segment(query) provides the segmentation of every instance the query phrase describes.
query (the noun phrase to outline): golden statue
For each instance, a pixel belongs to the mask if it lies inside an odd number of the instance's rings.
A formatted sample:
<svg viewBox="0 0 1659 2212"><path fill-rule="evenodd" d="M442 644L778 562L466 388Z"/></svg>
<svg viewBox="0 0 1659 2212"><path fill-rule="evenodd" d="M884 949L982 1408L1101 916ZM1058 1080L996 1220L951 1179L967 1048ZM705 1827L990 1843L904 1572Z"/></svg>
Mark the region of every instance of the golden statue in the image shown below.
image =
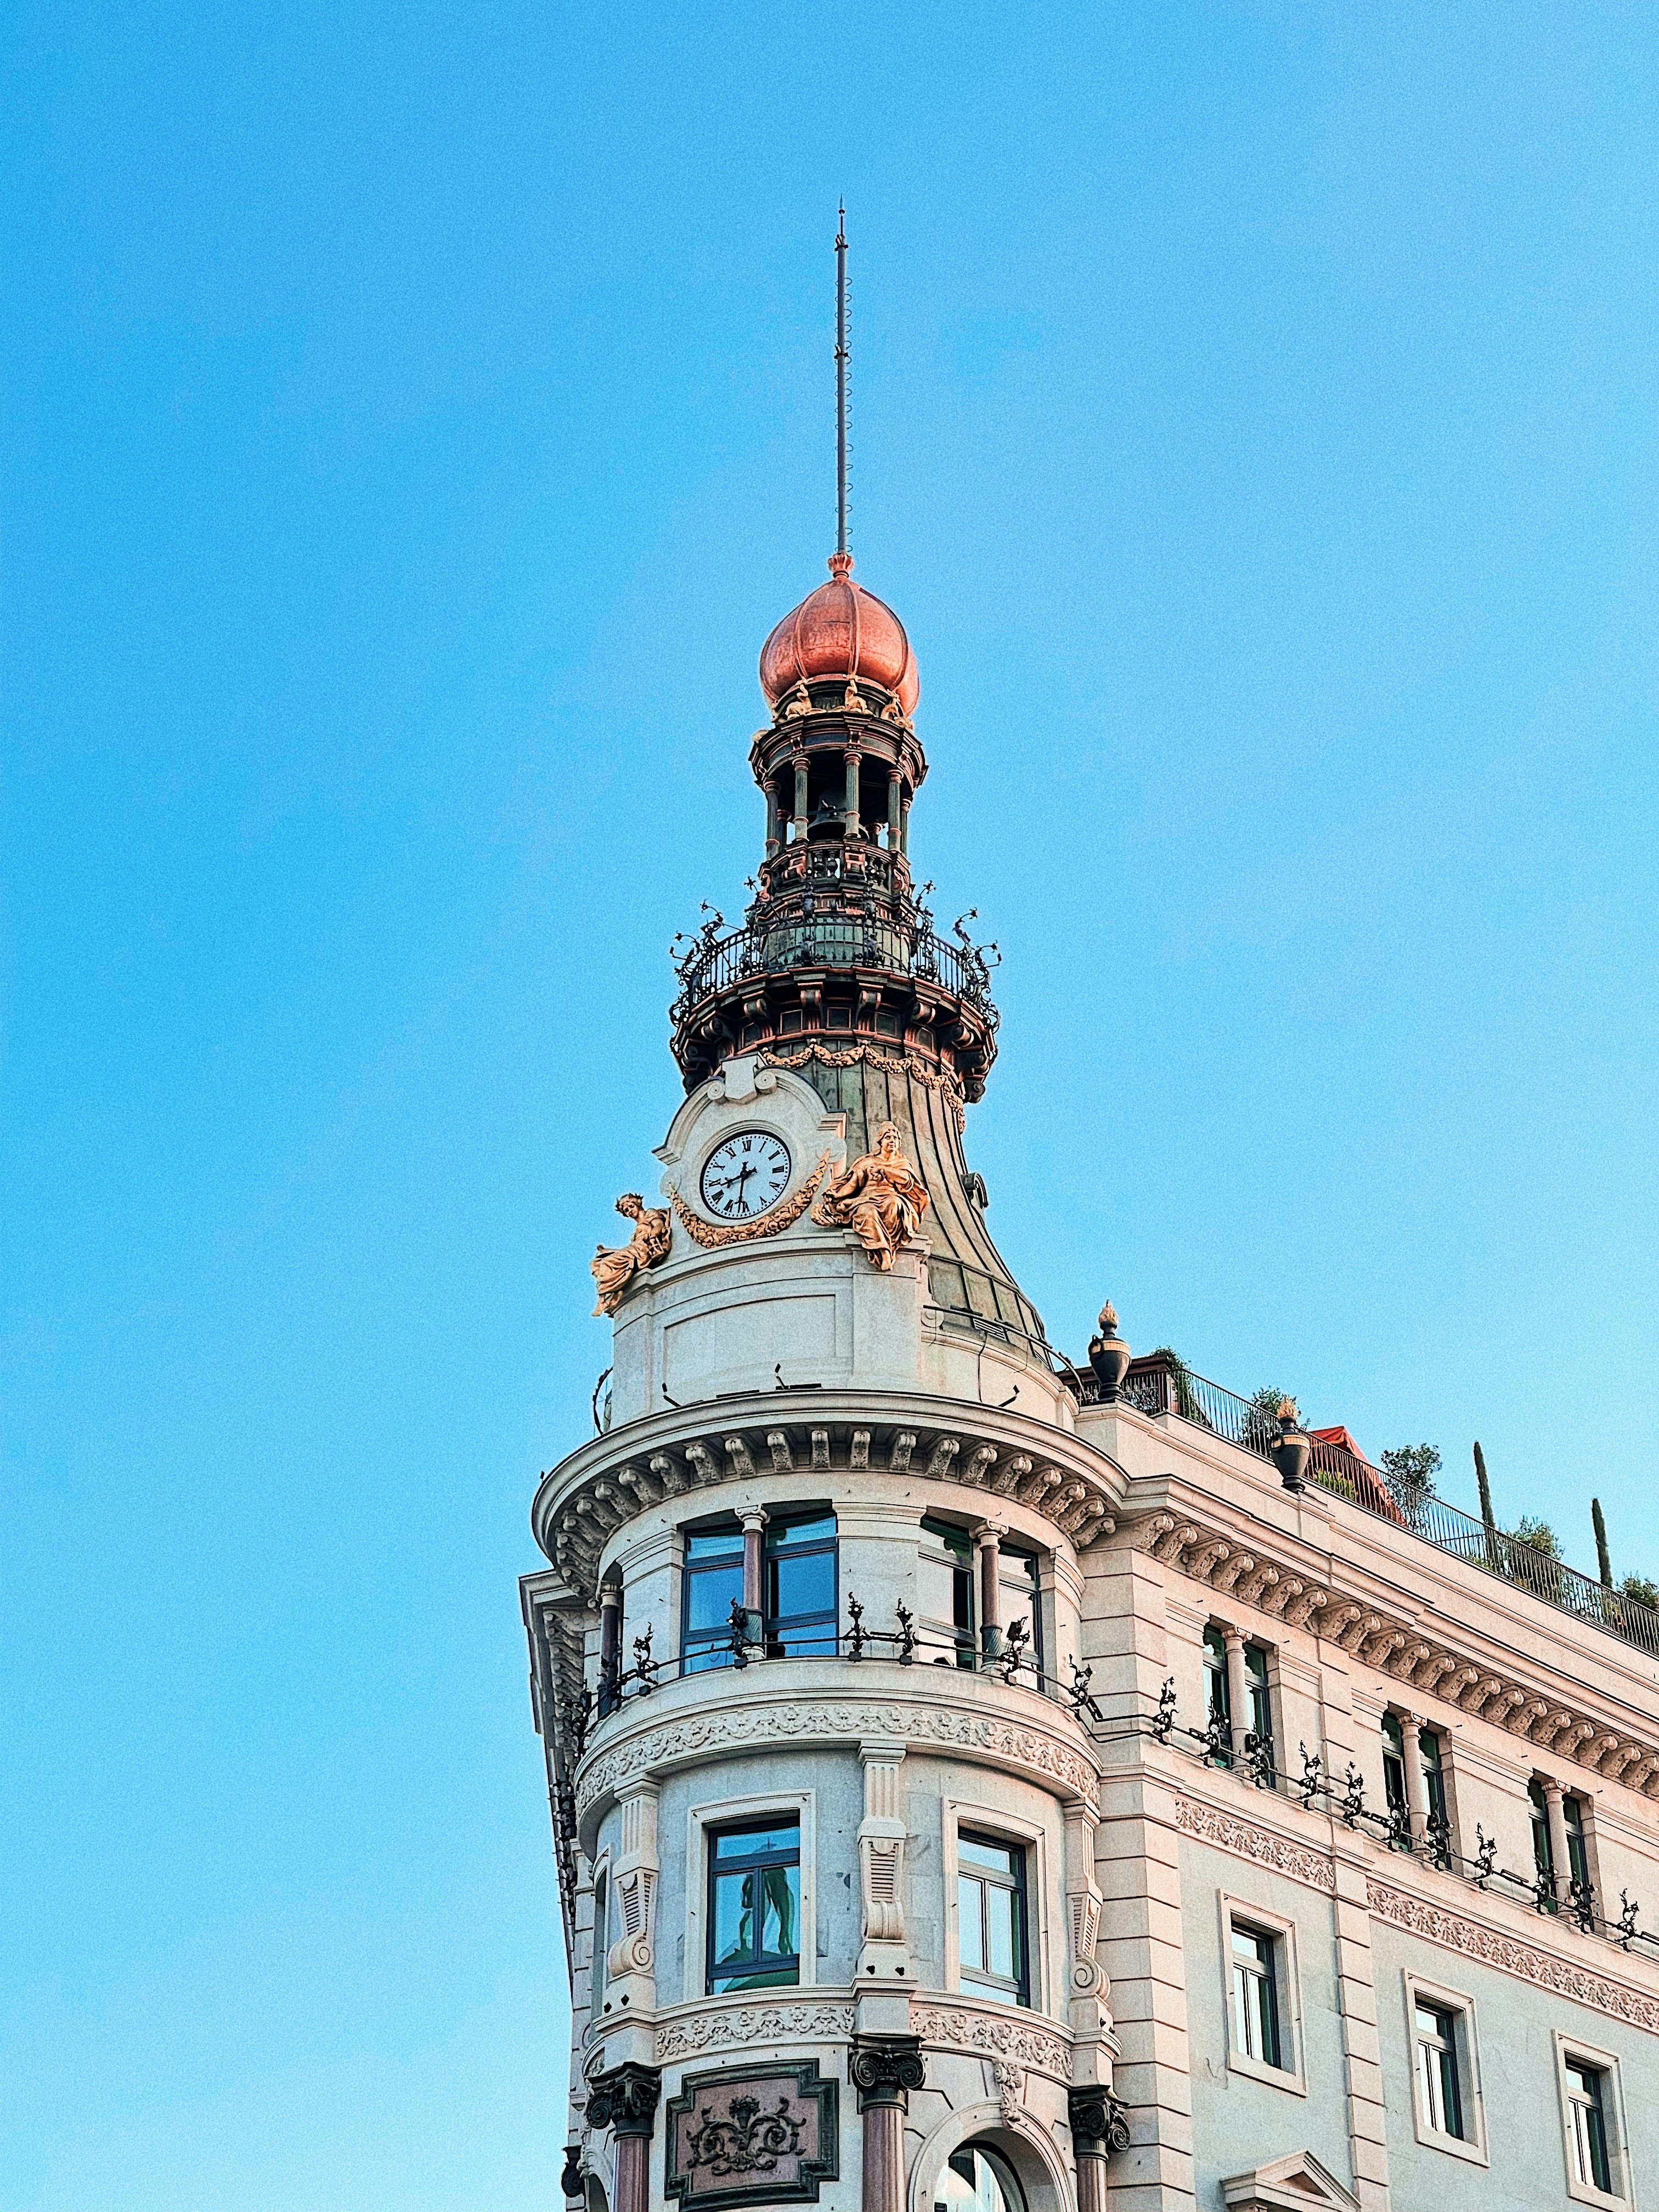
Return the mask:
<svg viewBox="0 0 1659 2212"><path fill-rule="evenodd" d="M671 1244L671 1214L666 1208L647 1208L640 1194L624 1194L616 1200L616 1211L637 1223L629 1243L621 1248L607 1248L600 1243L590 1265L599 1291L593 1314L613 1315L639 1272L658 1264L668 1255Z"/></svg>
<svg viewBox="0 0 1659 2212"><path fill-rule="evenodd" d="M873 1266L884 1272L891 1270L895 1254L912 1242L931 1200L918 1176L903 1157L897 1126L890 1121L878 1128L874 1151L854 1162L828 1182L812 1212L812 1219L823 1227L851 1226L859 1236Z"/></svg>

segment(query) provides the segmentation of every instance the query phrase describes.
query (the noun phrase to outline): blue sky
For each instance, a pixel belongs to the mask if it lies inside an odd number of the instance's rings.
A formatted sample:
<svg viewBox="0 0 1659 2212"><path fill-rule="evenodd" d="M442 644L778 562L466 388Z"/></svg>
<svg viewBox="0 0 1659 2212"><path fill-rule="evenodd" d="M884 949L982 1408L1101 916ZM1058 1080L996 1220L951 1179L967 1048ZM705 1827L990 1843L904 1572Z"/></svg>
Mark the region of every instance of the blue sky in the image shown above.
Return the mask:
<svg viewBox="0 0 1659 2212"><path fill-rule="evenodd" d="M1545 1513L1589 1565L1589 1496L1601 1495L1619 1566L1654 1571L1656 1177L1656 23L1642 7L921 6L101 8L19 0L6 39L7 1144L8 2212L514 2212L556 2200L565 2027L553 1873L515 1595L535 1475L581 1438L605 1347L585 1266L673 1111L665 945L708 896L733 912L762 831L746 765L758 645L832 545L831 242L842 191L854 247L854 551L916 645L932 770L912 840L944 919L973 903L1004 949L1002 1057L969 1132L1000 1240L1060 1342L1078 1350L1109 1291L1128 1334L1243 1391L1273 1381L1370 1449L1431 1438L1462 1503L1480 1436L1504 1516Z"/></svg>

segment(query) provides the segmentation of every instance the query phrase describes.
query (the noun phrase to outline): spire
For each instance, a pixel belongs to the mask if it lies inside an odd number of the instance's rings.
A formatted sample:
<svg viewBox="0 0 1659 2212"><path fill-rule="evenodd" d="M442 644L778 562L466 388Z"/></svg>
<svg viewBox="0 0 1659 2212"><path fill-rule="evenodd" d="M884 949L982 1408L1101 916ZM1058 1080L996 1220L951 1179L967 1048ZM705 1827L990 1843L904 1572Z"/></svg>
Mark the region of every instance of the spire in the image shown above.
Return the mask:
<svg viewBox="0 0 1659 2212"><path fill-rule="evenodd" d="M847 379L848 357L846 327L846 268L847 242L844 234L844 203L838 207L838 229L836 245L836 348L837 416L837 553L845 556L848 550Z"/></svg>

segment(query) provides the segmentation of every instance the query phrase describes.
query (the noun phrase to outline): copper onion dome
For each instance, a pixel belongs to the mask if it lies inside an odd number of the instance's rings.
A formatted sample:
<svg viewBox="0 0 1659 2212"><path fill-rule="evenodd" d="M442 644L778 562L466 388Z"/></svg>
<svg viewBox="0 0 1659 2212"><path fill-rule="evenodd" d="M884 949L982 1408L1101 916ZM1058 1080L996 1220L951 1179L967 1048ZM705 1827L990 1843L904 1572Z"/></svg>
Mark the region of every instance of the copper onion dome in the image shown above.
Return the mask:
<svg viewBox="0 0 1659 2212"><path fill-rule="evenodd" d="M772 705L805 679L838 678L868 680L893 694L904 716L913 714L920 694L919 676L903 625L884 603L851 579L852 556L841 551L830 556L830 577L775 626L763 647L759 665L760 683Z"/></svg>

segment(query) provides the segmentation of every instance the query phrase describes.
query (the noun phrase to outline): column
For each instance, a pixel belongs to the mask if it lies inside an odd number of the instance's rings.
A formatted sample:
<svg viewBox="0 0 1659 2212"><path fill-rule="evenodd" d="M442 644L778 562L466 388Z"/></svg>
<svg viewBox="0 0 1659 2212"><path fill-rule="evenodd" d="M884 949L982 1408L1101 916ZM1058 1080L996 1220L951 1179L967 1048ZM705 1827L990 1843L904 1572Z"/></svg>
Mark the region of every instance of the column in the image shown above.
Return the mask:
<svg viewBox="0 0 1659 2212"><path fill-rule="evenodd" d="M769 859L775 855L781 846L779 795L775 781L769 779L765 787L766 815L765 842L766 854Z"/></svg>
<svg viewBox="0 0 1659 2212"><path fill-rule="evenodd" d="M1406 1713L1401 1717L1401 1723L1411 1838L1414 1847L1421 1847L1427 1839L1428 1801L1420 1743L1421 1717Z"/></svg>
<svg viewBox="0 0 1659 2212"><path fill-rule="evenodd" d="M1250 1730L1252 1706L1244 1657L1244 1638L1237 1629L1224 1626L1226 1666L1233 1753L1236 1763L1243 1759L1245 1735Z"/></svg>
<svg viewBox="0 0 1659 2212"><path fill-rule="evenodd" d="M600 1670L598 1712L601 1717L616 1708L620 1701L619 1689L622 1592L619 1584L609 1581L600 1587Z"/></svg>
<svg viewBox="0 0 1659 2212"><path fill-rule="evenodd" d="M910 810L910 799L907 796L902 801L900 822L900 852L908 857L908 835Z"/></svg>
<svg viewBox="0 0 1659 2212"><path fill-rule="evenodd" d="M598 2077L589 2092L587 2118L592 2127L613 2130L617 2161L617 2189L613 2212L650 2212L649 2156L661 2083L659 2070L630 2062Z"/></svg>
<svg viewBox="0 0 1659 2212"><path fill-rule="evenodd" d="M844 835L850 839L862 835L860 820L860 784L861 754L856 746L848 746L846 754L846 786Z"/></svg>
<svg viewBox="0 0 1659 2212"><path fill-rule="evenodd" d="M807 759L804 751L793 755L794 799L793 805L793 835L795 842L805 840L807 831L808 781Z"/></svg>
<svg viewBox="0 0 1659 2212"><path fill-rule="evenodd" d="M1558 1899L1565 1899L1570 1893L1571 1863L1563 1801L1563 1790L1559 1783L1545 1778L1542 1784L1545 1796L1555 1893Z"/></svg>
<svg viewBox="0 0 1659 2212"><path fill-rule="evenodd" d="M848 2067L863 2124L861 2212L905 2212L904 2125L909 2092L925 2087L925 2068L917 2036L854 2034Z"/></svg>
<svg viewBox="0 0 1659 2212"><path fill-rule="evenodd" d="M899 841L901 782L896 769L889 771L887 781L886 845L890 851L897 850Z"/></svg>
<svg viewBox="0 0 1659 2212"><path fill-rule="evenodd" d="M740 1516L744 1540L744 1608L749 1617L745 1632L751 1643L764 1644L763 1530L769 1516L763 1508L755 1507L743 1511Z"/></svg>
<svg viewBox="0 0 1659 2212"><path fill-rule="evenodd" d="M1068 2122L1071 2130L1078 2188L1079 2212L1107 2212L1106 2162L1109 2156L1128 2147L1129 2131L1126 2113L1109 2088L1092 2085L1073 2087L1068 2091Z"/></svg>
<svg viewBox="0 0 1659 2212"><path fill-rule="evenodd" d="M978 1534L981 1577L981 1655L988 1662L1000 1658L1005 1648L1000 1616L1000 1528L987 1524Z"/></svg>

